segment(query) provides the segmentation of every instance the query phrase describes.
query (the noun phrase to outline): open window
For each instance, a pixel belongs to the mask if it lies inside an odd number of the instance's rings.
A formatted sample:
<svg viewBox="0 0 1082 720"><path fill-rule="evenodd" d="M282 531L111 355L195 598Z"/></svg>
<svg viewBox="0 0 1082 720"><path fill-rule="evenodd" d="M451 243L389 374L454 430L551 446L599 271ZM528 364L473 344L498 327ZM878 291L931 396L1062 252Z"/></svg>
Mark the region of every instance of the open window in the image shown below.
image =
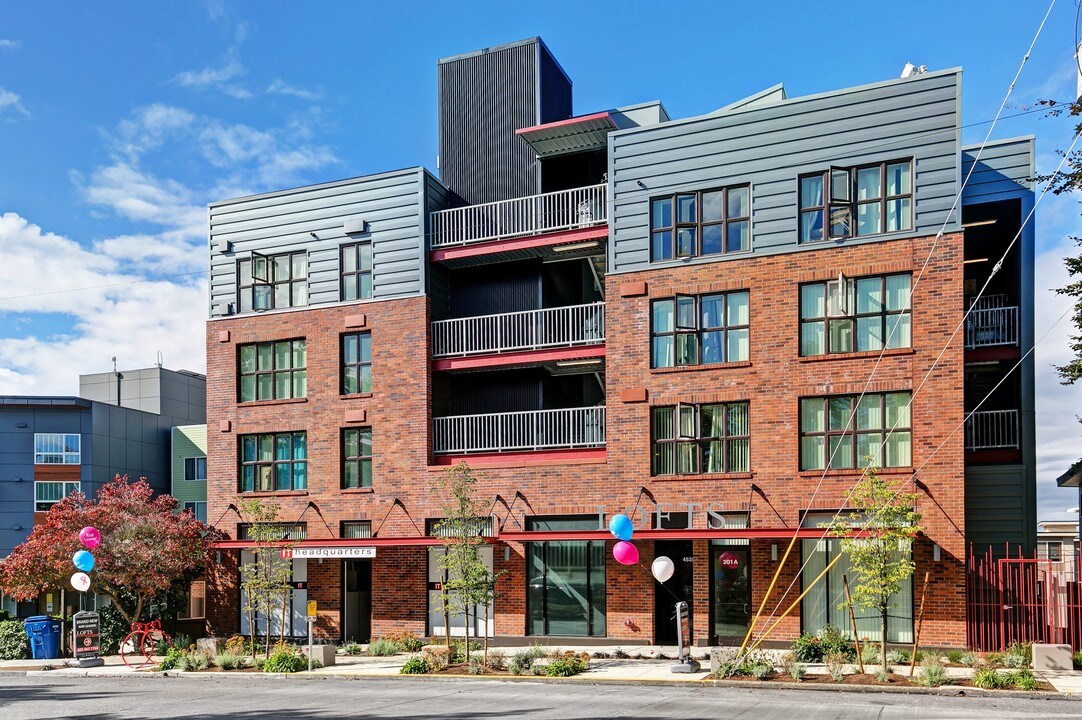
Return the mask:
<svg viewBox="0 0 1082 720"><path fill-rule="evenodd" d="M676 365L693 365L698 364L698 341L697 337L698 323L698 317L696 297L692 295L677 295L675 299L676 307L675 317L676 339Z"/></svg>

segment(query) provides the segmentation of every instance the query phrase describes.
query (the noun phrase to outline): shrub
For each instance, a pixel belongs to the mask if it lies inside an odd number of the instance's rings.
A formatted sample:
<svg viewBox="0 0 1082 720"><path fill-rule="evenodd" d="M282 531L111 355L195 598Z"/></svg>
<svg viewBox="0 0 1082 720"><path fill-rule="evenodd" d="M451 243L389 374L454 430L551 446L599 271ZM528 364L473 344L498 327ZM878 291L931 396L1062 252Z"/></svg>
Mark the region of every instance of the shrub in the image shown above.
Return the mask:
<svg viewBox="0 0 1082 720"><path fill-rule="evenodd" d="M400 674L426 674L429 670L428 665L424 658L420 656L413 656L407 660L400 670Z"/></svg>
<svg viewBox="0 0 1082 720"><path fill-rule="evenodd" d="M890 679L890 673L887 669L881 668L875 674L875 678L877 682L884 683L889 683Z"/></svg>
<svg viewBox="0 0 1082 720"><path fill-rule="evenodd" d="M613 653L613 657L616 659L627 659L631 656L627 652L620 648L616 648Z"/></svg>
<svg viewBox="0 0 1082 720"><path fill-rule="evenodd" d="M289 644L278 644L274 649L263 665L262 670L269 673L292 673L307 670L308 659ZM314 662L312 667L316 667L320 664Z"/></svg>
<svg viewBox="0 0 1082 720"><path fill-rule="evenodd" d="M507 669L510 675L517 676L521 674L524 668L519 662L517 658L512 658L512 660L508 662Z"/></svg>
<svg viewBox="0 0 1082 720"><path fill-rule="evenodd" d="M424 640L409 631L388 635L387 637L395 642L403 650L410 653L417 652L426 644Z"/></svg>
<svg viewBox="0 0 1082 720"><path fill-rule="evenodd" d="M807 666L805 664L798 662L793 662L788 669L788 673L791 678L797 682L801 681L806 674L807 670Z"/></svg>
<svg viewBox="0 0 1082 720"><path fill-rule="evenodd" d="M871 643L867 643L861 646L861 659L864 664L875 664L879 663L880 657L879 647Z"/></svg>
<svg viewBox="0 0 1082 720"><path fill-rule="evenodd" d="M188 671L204 670L208 668L210 664L210 658L206 653L193 651L184 653L183 652L177 669Z"/></svg>
<svg viewBox="0 0 1082 720"><path fill-rule="evenodd" d="M448 667L450 660L450 651L446 646L440 645L429 645L423 651L423 656L430 671L440 671Z"/></svg>
<svg viewBox="0 0 1082 720"><path fill-rule="evenodd" d="M173 645L185 649L190 649L193 645L191 637L182 633L173 637ZM161 646L163 641L158 644Z"/></svg>
<svg viewBox="0 0 1082 720"><path fill-rule="evenodd" d="M531 645L530 647L515 653L511 662L516 663L521 672L532 666L534 660L544 658L550 653L547 647L539 645Z"/></svg>
<svg viewBox="0 0 1082 720"><path fill-rule="evenodd" d="M910 660L910 655L908 651L895 649L888 652L887 657L888 663L893 664L908 664ZM865 663L869 661L865 659Z"/></svg>
<svg viewBox="0 0 1082 720"><path fill-rule="evenodd" d="M796 661L807 663L817 663L822 661L823 655L822 646L818 637L803 632L791 645L791 652Z"/></svg>
<svg viewBox="0 0 1082 720"><path fill-rule="evenodd" d="M848 659L843 653L837 652L833 652L823 656L823 661L830 675L835 682L841 682L843 678L845 666Z"/></svg>
<svg viewBox="0 0 1082 720"><path fill-rule="evenodd" d="M471 656L467 668L468 673L472 675L479 675L484 673L485 667L482 656Z"/></svg>
<svg viewBox="0 0 1082 720"><path fill-rule="evenodd" d="M855 646L851 639L837 628L828 624L815 635L803 633L792 643L791 649L797 661L807 663L814 663L823 662L826 655L834 653L840 653L848 660L855 660Z"/></svg>
<svg viewBox="0 0 1082 720"><path fill-rule="evenodd" d="M379 638L371 642L368 647L367 654L370 656L391 656L397 654L400 650L398 645L392 640L385 638Z"/></svg>
<svg viewBox="0 0 1082 720"><path fill-rule="evenodd" d="M157 667L157 671L164 671L176 669L185 669L180 666L186 662L185 657L185 652L178 647L173 647L168 649L162 661Z"/></svg>
<svg viewBox="0 0 1082 720"><path fill-rule="evenodd" d="M347 655L359 655L363 654L363 647L359 644L354 642L350 642L343 646L343 652Z"/></svg>
<svg viewBox="0 0 1082 720"><path fill-rule="evenodd" d="M1032 655L1032 643L1014 643L1005 650L1001 657L1001 662L1004 667L1019 669L1029 668Z"/></svg>
<svg viewBox="0 0 1082 720"><path fill-rule="evenodd" d="M985 662L980 654L970 651L966 651L961 658L961 664L967 667L977 669L984 667Z"/></svg>
<svg viewBox="0 0 1082 720"><path fill-rule="evenodd" d="M921 662L921 675L915 680L918 684L929 687L939 687L947 682L946 669L938 658L930 655Z"/></svg>
<svg viewBox="0 0 1082 720"><path fill-rule="evenodd" d="M1011 682L1011 678L999 675L994 668L985 668L977 671L974 676L973 681L973 686L984 689L1001 689L1007 687Z"/></svg>
<svg viewBox="0 0 1082 720"><path fill-rule="evenodd" d="M239 635L233 635L225 641L223 648L223 653L240 656L251 656L253 653L252 643L246 637Z"/></svg>
<svg viewBox="0 0 1082 720"><path fill-rule="evenodd" d="M1073 666L1075 670L1082 669L1082 651L1077 651L1072 655Z"/></svg>
<svg viewBox="0 0 1082 720"><path fill-rule="evenodd" d="M491 669L498 670L502 670L506 668L507 664L507 655L505 651L498 649L491 649L488 653L488 665Z"/></svg>
<svg viewBox="0 0 1082 720"><path fill-rule="evenodd" d="M261 655L257 655L253 660L253 665L257 670L264 671L266 662L266 658Z"/></svg>
<svg viewBox="0 0 1082 720"><path fill-rule="evenodd" d="M965 654L963 651L956 649L952 649L945 652L948 662L955 665L963 664L963 659Z"/></svg>
<svg viewBox="0 0 1082 720"><path fill-rule="evenodd" d="M1018 671L1010 676L1009 680L1016 689L1030 691L1037 690L1039 686L1038 682L1032 671L1027 668Z"/></svg>
<svg viewBox="0 0 1082 720"><path fill-rule="evenodd" d="M547 671L547 667L545 664L537 662L533 662L530 667L532 674L536 676L542 676L546 675Z"/></svg>
<svg viewBox="0 0 1082 720"><path fill-rule="evenodd" d="M23 622L11 620L0 621L0 659L7 660L15 660L29 658L30 650Z"/></svg>
<svg viewBox="0 0 1082 720"><path fill-rule="evenodd" d="M242 668L247 665L247 657L227 652L224 652L217 655L215 659L215 665L224 670L229 670Z"/></svg>
<svg viewBox="0 0 1082 720"><path fill-rule="evenodd" d="M753 663L748 669L750 670L750 674L758 680L764 681L770 678L774 670L771 664L767 663Z"/></svg>

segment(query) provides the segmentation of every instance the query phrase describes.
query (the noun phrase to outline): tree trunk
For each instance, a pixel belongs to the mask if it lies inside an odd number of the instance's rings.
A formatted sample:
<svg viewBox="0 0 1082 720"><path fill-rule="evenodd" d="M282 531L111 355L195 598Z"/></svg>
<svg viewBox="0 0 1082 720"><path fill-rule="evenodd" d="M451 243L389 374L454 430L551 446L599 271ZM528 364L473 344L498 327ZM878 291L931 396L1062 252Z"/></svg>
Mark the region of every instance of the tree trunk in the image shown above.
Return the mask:
<svg viewBox="0 0 1082 720"><path fill-rule="evenodd" d="M441 583L441 601L443 613L445 632L445 644L449 653L448 657L450 658L451 646L450 619L449 601L446 589Z"/></svg>
<svg viewBox="0 0 1082 720"><path fill-rule="evenodd" d="M250 648L252 660L254 662L256 655L254 606L253 607L250 594L249 592L248 603L249 635Z"/></svg>
<svg viewBox="0 0 1082 720"><path fill-rule="evenodd" d="M470 609L467 604L464 615L465 625L465 658L467 667L468 669L470 658L470 647L469 643L470 637Z"/></svg>
<svg viewBox="0 0 1082 720"><path fill-rule="evenodd" d="M889 668L887 660L887 635L888 613L888 607L885 606L880 608L881 614L881 639L880 643L881 661L881 666L884 672L889 672Z"/></svg>
<svg viewBox="0 0 1082 720"><path fill-rule="evenodd" d="M286 619L286 615L288 599L288 590L283 589L282 598L282 605L280 627L280 636L279 643L284 645L284 636Z"/></svg>
<svg viewBox="0 0 1082 720"><path fill-rule="evenodd" d="M489 642L489 638L487 630L489 615L488 603L486 602L484 606L484 624L483 657L483 666L487 669Z"/></svg>

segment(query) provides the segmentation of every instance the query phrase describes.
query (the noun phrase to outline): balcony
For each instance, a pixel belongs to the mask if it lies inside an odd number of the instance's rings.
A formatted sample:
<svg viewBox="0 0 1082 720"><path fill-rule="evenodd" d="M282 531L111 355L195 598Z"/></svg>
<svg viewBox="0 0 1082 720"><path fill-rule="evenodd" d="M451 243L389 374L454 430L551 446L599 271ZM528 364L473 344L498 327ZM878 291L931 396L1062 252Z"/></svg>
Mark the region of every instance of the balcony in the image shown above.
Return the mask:
<svg viewBox="0 0 1082 720"><path fill-rule="evenodd" d="M1019 414L1017 409L1002 410L976 411L965 422L965 451L1014 450L1019 449Z"/></svg>
<svg viewBox="0 0 1082 720"><path fill-rule="evenodd" d="M604 316L605 303L598 302L589 304L452 319L432 322L433 356L437 358L516 353L554 348L566 348L604 344L605 339Z"/></svg>
<svg viewBox="0 0 1082 720"><path fill-rule="evenodd" d="M430 240L434 260L452 259L465 253L463 247L518 239L530 241L516 243L514 249L519 249L605 237L607 218L606 185L602 184L433 212L430 217ZM544 242L534 242L539 235L557 235Z"/></svg>
<svg viewBox="0 0 1082 720"><path fill-rule="evenodd" d="M433 451L437 454L498 453L532 452L549 450L603 448L605 444L605 406L439 417L433 418Z"/></svg>
<svg viewBox="0 0 1082 720"><path fill-rule="evenodd" d="M965 336L965 349L975 349L1006 346L1018 346L1020 337L1020 309L1016 306L1001 306L997 307L982 307L973 309L966 321Z"/></svg>

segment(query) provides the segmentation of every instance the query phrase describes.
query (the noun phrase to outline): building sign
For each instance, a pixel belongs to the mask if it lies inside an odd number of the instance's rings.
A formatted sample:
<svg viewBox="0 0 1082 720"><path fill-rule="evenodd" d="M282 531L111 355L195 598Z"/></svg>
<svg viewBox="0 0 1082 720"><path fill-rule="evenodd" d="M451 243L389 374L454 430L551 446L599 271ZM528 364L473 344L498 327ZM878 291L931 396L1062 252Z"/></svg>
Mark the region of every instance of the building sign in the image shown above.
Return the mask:
<svg viewBox="0 0 1082 720"><path fill-rule="evenodd" d="M719 564L722 568L729 569L739 569L741 566L741 559L738 554L730 552L723 552L718 557Z"/></svg>
<svg viewBox="0 0 1082 720"><path fill-rule="evenodd" d="M305 559L328 558L364 559L376 558L376 547L296 547L281 549L280 554L281 559Z"/></svg>
<svg viewBox="0 0 1082 720"><path fill-rule="evenodd" d="M73 619L73 641L72 646L73 654L76 659L91 658L97 657L100 651L100 621L98 613L84 611L74 614Z"/></svg>
<svg viewBox="0 0 1082 720"><path fill-rule="evenodd" d="M683 662L686 658L690 656L690 647L691 643L689 619L689 609L686 602L681 601L676 604L676 620L678 627L678 659Z"/></svg>

